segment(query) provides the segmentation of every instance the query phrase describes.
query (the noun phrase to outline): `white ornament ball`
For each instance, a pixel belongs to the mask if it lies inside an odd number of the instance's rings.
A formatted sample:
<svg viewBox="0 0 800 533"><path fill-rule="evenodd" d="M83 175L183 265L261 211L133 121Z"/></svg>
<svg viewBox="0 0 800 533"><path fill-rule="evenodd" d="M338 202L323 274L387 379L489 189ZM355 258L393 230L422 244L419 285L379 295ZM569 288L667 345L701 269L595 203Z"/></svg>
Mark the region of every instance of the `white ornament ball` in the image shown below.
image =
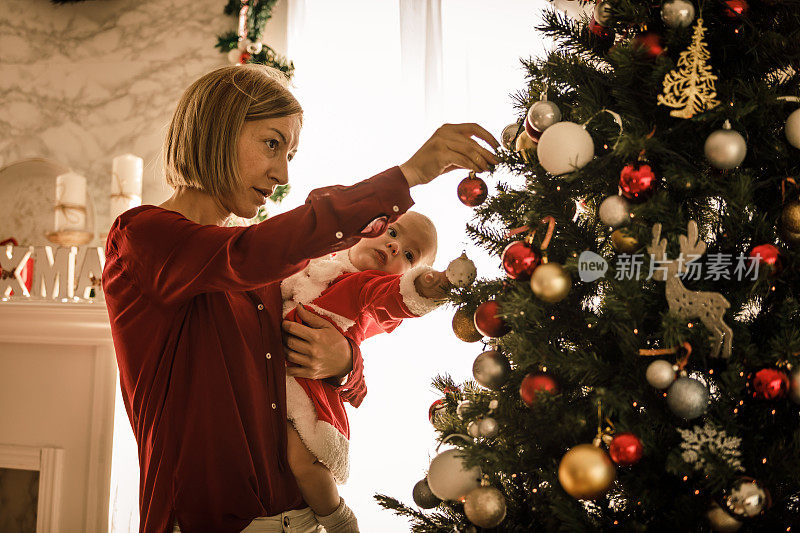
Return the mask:
<svg viewBox="0 0 800 533"><path fill-rule="evenodd" d="M788 118L785 125L785 134L788 141L793 147L800 149L800 109L793 112Z"/></svg>
<svg viewBox="0 0 800 533"><path fill-rule="evenodd" d="M606 225L616 229L626 224L630 221L630 203L623 196L617 195L606 198L601 204L599 210L599 219Z"/></svg>
<svg viewBox="0 0 800 533"><path fill-rule="evenodd" d="M684 27L691 25L695 17L695 7L690 1L684 0L667 0L662 4L661 15L662 19L666 25L673 28Z"/></svg>
<svg viewBox="0 0 800 533"><path fill-rule="evenodd" d="M477 274L477 270L474 263L467 257L464 252L460 257L450 262L445 272L446 277L451 284L457 287L464 288L468 287L475 281Z"/></svg>
<svg viewBox="0 0 800 533"><path fill-rule="evenodd" d="M537 148L537 155L540 163L551 175L562 175L580 169L590 162L594 156L594 143L590 134L581 126L573 122L563 121L555 124L545 130L540 139Z"/></svg>
<svg viewBox="0 0 800 533"><path fill-rule="evenodd" d="M227 57L228 61L232 64L236 64L240 63L241 56L243 52L237 48L233 48L228 52Z"/></svg>
<svg viewBox="0 0 800 533"><path fill-rule="evenodd" d="M499 430L499 425L495 419L491 417L485 417L478 422L479 432L482 437L490 438L494 437L498 434Z"/></svg>
<svg viewBox="0 0 800 533"><path fill-rule="evenodd" d="M438 454L431 463L427 476L429 486L434 495L443 500L459 500L472 490L480 486L481 472L478 467L466 467L462 451L454 449L450 449Z"/></svg>
<svg viewBox="0 0 800 533"><path fill-rule="evenodd" d="M676 373L672 364L664 360L656 360L649 365L646 371L646 378L649 384L655 388L662 390L668 388L675 381Z"/></svg>
<svg viewBox="0 0 800 533"><path fill-rule="evenodd" d="M735 168L743 162L746 156L747 150L747 145L743 136L738 132L731 129L723 128L712 133L706 140L704 149L706 157L713 166L719 169L728 170Z"/></svg>
<svg viewBox="0 0 800 533"><path fill-rule="evenodd" d="M490 411L496 410L497 409L499 405L499 401L497 399L493 399L489 402L488 406Z"/></svg>
<svg viewBox="0 0 800 533"><path fill-rule="evenodd" d="M247 38L242 38L244 39L239 39L237 43L237 47L241 52L246 51L248 47L248 46L253 43Z"/></svg>
<svg viewBox="0 0 800 533"><path fill-rule="evenodd" d="M255 54L259 54L262 50L263 46L261 42L255 41L257 42L252 42L247 45L246 50L249 53L255 55Z"/></svg>
<svg viewBox="0 0 800 533"><path fill-rule="evenodd" d="M561 120L561 114L560 110L556 104L547 100L541 100L534 103L530 108L527 114L527 120L530 126L539 132L543 132L548 128Z"/></svg>

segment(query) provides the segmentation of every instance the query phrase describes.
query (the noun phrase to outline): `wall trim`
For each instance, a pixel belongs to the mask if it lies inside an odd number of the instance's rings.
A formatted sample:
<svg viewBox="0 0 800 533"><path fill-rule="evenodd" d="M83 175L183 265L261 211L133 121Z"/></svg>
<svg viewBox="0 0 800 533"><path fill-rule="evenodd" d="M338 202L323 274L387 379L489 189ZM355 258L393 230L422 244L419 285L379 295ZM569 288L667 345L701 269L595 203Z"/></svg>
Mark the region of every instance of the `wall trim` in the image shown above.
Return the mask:
<svg viewBox="0 0 800 533"><path fill-rule="evenodd" d="M63 456L64 450L59 448L7 445L0 444L0 467L40 472L39 479L36 533L55 533L59 532L60 504L60 493L62 484Z"/></svg>

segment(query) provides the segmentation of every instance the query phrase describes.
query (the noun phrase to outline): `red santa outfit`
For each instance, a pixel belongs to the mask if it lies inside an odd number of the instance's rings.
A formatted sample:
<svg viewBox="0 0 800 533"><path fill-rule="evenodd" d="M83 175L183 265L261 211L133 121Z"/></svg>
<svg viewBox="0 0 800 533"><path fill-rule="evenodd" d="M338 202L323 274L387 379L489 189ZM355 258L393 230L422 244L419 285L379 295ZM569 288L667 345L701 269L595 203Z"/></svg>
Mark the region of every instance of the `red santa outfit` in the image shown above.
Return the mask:
<svg viewBox="0 0 800 533"><path fill-rule="evenodd" d="M299 321L295 308L301 304L307 309L327 319L348 338L359 344L365 339L382 332L390 333L406 318L421 316L438 307L438 303L417 293L413 282L417 276L430 269L426 266L416 267L399 276L375 270L360 271L350 262L347 250L329 256L313 260L301 271L285 279L281 284L284 319ZM336 388L325 381L287 377L286 390L287 414L306 446L331 472L338 483L345 483L349 473L349 425L342 399ZM358 403L348 400L357 407Z"/></svg>

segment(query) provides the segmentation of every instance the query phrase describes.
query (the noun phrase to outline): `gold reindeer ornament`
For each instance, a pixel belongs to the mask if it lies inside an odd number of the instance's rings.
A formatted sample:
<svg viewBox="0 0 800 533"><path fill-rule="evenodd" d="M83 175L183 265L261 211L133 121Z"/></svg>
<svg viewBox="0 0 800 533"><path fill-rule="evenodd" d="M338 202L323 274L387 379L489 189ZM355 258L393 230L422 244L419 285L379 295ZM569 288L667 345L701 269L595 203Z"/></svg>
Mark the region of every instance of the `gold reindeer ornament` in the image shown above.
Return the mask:
<svg viewBox="0 0 800 533"><path fill-rule="evenodd" d="M706 243L699 238L698 225L693 219L688 222L687 235L681 235L679 239L681 254L680 258L668 261L666 252L667 240L661 238L662 224L656 223L652 228L653 239L651 245L647 248L654 262L653 279L666 282L666 296L669 306L670 312L683 319L699 318L714 337L714 347L711 357L730 358L732 347L733 331L724 321L724 314L731 304L720 293L714 292L691 291L686 288L679 276L685 272L689 263L700 258L706 252Z"/></svg>

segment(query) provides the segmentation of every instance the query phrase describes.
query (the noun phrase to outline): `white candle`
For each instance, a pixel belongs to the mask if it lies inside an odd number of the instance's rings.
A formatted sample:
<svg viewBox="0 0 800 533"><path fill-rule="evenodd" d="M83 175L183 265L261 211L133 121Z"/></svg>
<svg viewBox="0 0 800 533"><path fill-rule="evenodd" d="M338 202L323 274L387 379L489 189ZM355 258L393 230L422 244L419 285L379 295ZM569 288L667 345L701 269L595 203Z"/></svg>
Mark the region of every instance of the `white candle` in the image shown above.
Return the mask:
<svg viewBox="0 0 800 533"><path fill-rule="evenodd" d="M55 216L55 231L70 230L86 231L86 178L71 171L56 177Z"/></svg>
<svg viewBox="0 0 800 533"><path fill-rule="evenodd" d="M114 157L112 165L112 175L110 205L110 221L114 220L121 214L129 209L141 205L143 166L143 159L129 153Z"/></svg>

